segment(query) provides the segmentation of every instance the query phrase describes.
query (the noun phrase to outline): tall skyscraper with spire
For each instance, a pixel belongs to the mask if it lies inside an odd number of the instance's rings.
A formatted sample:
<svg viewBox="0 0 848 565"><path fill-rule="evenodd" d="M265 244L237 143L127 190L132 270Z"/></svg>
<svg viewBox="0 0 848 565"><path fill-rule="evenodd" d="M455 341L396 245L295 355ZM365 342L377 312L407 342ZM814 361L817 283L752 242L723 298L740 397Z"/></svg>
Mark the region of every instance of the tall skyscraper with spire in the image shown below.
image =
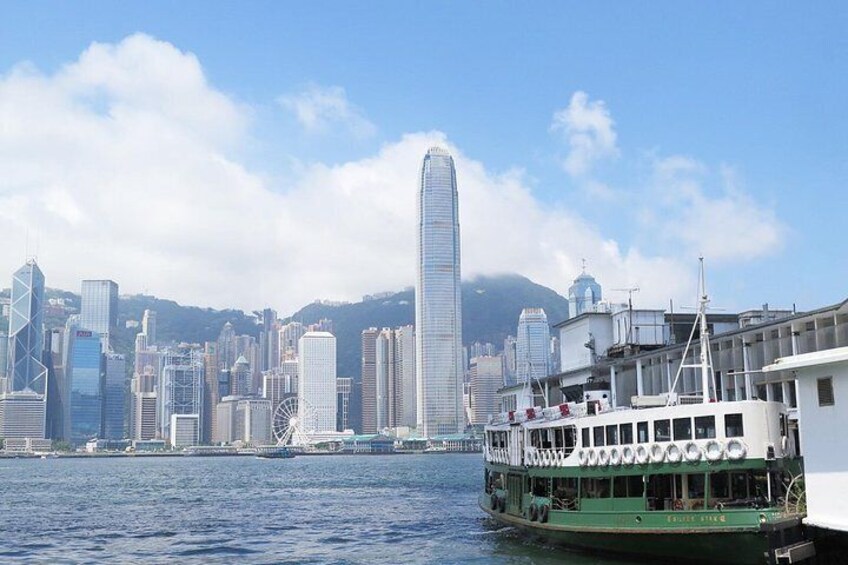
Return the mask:
<svg viewBox="0 0 848 565"><path fill-rule="evenodd" d="M465 422L463 410L463 381L461 327L460 242L456 173L453 157L444 148L434 147L427 151L422 164L417 203L418 220L417 241L417 271L415 301L416 325L417 413L419 431L427 437L463 431Z"/></svg>
<svg viewBox="0 0 848 565"><path fill-rule="evenodd" d="M47 395L47 369L41 362L43 347L43 309L45 278L34 260L30 260L13 274L9 322L8 378L11 392L30 390L40 395Z"/></svg>
<svg viewBox="0 0 848 565"><path fill-rule="evenodd" d="M547 376L550 368L550 329L545 311L541 308L524 308L520 315L517 333L516 352L516 373L518 383L525 383L529 381L538 381Z"/></svg>

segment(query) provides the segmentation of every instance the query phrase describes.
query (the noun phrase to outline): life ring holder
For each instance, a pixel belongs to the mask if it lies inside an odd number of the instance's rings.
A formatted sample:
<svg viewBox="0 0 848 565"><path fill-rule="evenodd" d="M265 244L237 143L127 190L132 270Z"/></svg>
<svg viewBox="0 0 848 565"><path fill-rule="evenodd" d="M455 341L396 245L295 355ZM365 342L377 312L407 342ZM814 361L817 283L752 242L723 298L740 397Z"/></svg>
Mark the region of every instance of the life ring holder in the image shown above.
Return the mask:
<svg viewBox="0 0 848 565"><path fill-rule="evenodd" d="M715 462L721 460L724 454L724 449L721 443L714 439L710 439L704 446L704 456L707 460L711 462Z"/></svg>
<svg viewBox="0 0 848 565"><path fill-rule="evenodd" d="M609 459L610 465L617 466L621 465L622 458L621 453L618 448L615 447L610 449L609 455Z"/></svg>
<svg viewBox="0 0 848 565"><path fill-rule="evenodd" d="M680 448L676 444L672 443L667 446L666 451L666 458L668 462L673 463L678 463L682 460L683 454Z"/></svg>
<svg viewBox="0 0 848 565"><path fill-rule="evenodd" d="M660 444L656 443L651 445L649 452L651 462L656 463L661 463L665 460L666 452Z"/></svg>
<svg viewBox="0 0 848 565"><path fill-rule="evenodd" d="M683 452L686 461L693 463L699 461L701 457L701 451L698 447L693 441L689 441L684 445Z"/></svg>
<svg viewBox="0 0 848 565"><path fill-rule="evenodd" d="M630 446L624 446L621 451L621 455L622 463L627 466L633 465L635 458L634 449Z"/></svg>
<svg viewBox="0 0 848 565"><path fill-rule="evenodd" d="M734 461L744 459L747 453L746 445L740 440L735 437L727 442L726 450L727 458Z"/></svg>

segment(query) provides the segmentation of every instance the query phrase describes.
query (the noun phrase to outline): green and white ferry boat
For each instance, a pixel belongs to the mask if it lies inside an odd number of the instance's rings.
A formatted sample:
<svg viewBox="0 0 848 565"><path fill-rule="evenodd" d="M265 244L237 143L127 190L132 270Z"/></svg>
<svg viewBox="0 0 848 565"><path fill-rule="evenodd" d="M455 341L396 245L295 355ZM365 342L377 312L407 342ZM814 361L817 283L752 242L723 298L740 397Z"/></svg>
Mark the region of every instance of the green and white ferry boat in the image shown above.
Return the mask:
<svg viewBox="0 0 848 565"><path fill-rule="evenodd" d="M803 506L794 503L794 489L800 484L801 460L795 456L795 443L789 432L787 408L782 403L761 401L715 402L709 393L695 397L670 394L651 397L634 397L630 408L613 408L608 384L588 381L577 397L552 408L532 407L497 415L485 429L485 486L478 503L495 521L532 533L547 542L592 551L637 555L657 561L678 560L715 563L776 563L786 549L802 539ZM700 323L700 363L686 366L701 368L702 390L710 391L709 343L705 315L707 298L703 290L696 324Z"/></svg>

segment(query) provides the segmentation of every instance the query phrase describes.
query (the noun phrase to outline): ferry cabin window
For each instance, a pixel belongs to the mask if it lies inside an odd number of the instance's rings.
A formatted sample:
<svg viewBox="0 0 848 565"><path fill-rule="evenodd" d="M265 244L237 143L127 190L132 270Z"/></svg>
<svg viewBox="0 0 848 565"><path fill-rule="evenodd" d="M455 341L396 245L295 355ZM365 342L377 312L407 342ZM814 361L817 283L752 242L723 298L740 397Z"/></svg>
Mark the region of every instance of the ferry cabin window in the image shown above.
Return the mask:
<svg viewBox="0 0 848 565"><path fill-rule="evenodd" d="M608 498L610 494L610 478L583 478L581 485L581 498Z"/></svg>
<svg viewBox="0 0 848 565"><path fill-rule="evenodd" d="M593 428L594 440L594 447L600 447L605 445L605 430L603 426Z"/></svg>
<svg viewBox="0 0 848 565"><path fill-rule="evenodd" d="M619 434L620 444L622 445L633 444L633 426L630 422L626 424L621 424Z"/></svg>
<svg viewBox="0 0 848 565"><path fill-rule="evenodd" d="M715 416L694 417L695 431L695 439L713 439L716 437L715 420Z"/></svg>
<svg viewBox="0 0 848 565"><path fill-rule="evenodd" d="M606 428L606 444L610 446L618 445L618 425L607 425Z"/></svg>
<svg viewBox="0 0 848 565"><path fill-rule="evenodd" d="M658 420L654 422L654 440L657 442L663 442L671 440L670 431L670 420Z"/></svg>
<svg viewBox="0 0 848 565"><path fill-rule="evenodd" d="M674 441L676 441L692 439L691 418L677 418L673 420Z"/></svg>
<svg viewBox="0 0 848 565"><path fill-rule="evenodd" d="M740 437L744 435L742 413L738 413L736 414L729 414L725 415L725 437L729 438Z"/></svg>
<svg viewBox="0 0 848 565"><path fill-rule="evenodd" d="M585 448L590 447L590 428L582 428L581 433L581 445Z"/></svg>
<svg viewBox="0 0 848 565"><path fill-rule="evenodd" d="M642 498L644 485L643 477L640 475L635 476L622 476L614 477L613 482L613 496L616 498Z"/></svg>
<svg viewBox="0 0 848 565"><path fill-rule="evenodd" d="M729 498L729 491L728 472L718 472L710 474L710 499L724 499Z"/></svg>
<svg viewBox="0 0 848 565"><path fill-rule="evenodd" d="M645 443L649 442L649 427L647 421L637 422L637 443Z"/></svg>

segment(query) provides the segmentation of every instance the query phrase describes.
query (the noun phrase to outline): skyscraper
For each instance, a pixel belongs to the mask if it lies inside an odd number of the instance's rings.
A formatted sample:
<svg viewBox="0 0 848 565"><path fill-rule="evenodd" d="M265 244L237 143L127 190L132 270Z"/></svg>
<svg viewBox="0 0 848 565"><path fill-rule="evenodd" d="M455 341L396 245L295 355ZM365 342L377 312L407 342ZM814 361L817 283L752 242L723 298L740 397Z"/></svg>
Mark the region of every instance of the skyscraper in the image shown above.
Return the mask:
<svg viewBox="0 0 848 565"><path fill-rule="evenodd" d="M415 346L415 334L413 325L401 326L395 330L396 352L398 366L397 370L400 377L400 387L398 391L400 396L399 421L397 425L413 427L417 424L416 377Z"/></svg>
<svg viewBox="0 0 848 565"><path fill-rule="evenodd" d="M362 331L361 336L361 374L362 406L361 410L362 424L362 432L366 434L372 434L377 432L377 395L376 372L376 340L380 333L378 329L373 327Z"/></svg>
<svg viewBox="0 0 848 565"><path fill-rule="evenodd" d="M481 356L471 359L470 375L471 424L479 426L487 424L489 416L497 412L497 390L503 386L503 362L501 356Z"/></svg>
<svg viewBox="0 0 848 565"><path fill-rule="evenodd" d="M172 437L170 428L173 415L197 415L202 419L204 376L203 352L199 349L184 349L171 351L166 354L162 370L160 394L160 408L158 416L160 421L160 431L162 437Z"/></svg>
<svg viewBox="0 0 848 565"><path fill-rule="evenodd" d="M306 429L311 429L317 432L335 431L337 411L336 374L336 338L328 332L307 332L300 338L298 346L299 355L298 398L312 406L315 416L314 422L305 422Z"/></svg>
<svg viewBox="0 0 848 565"><path fill-rule="evenodd" d="M47 370L41 362L43 347L43 335L42 328L43 322L44 276L34 260L30 260L13 274L9 322L9 339L7 375L10 391L30 390L42 396L46 395L47 387Z"/></svg>
<svg viewBox="0 0 848 565"><path fill-rule="evenodd" d="M42 326L43 322L44 276L34 260L30 260L13 274L10 304L6 380L6 398L6 409L0 413L0 426L6 438L23 437L42 439L46 437L46 404L48 388L48 369L41 361L44 347ZM14 407L25 405L29 416L26 427L16 426ZM26 437L11 435L25 433Z"/></svg>
<svg viewBox="0 0 848 565"><path fill-rule="evenodd" d="M419 431L426 436L459 432L464 429L462 367L460 260L460 242L457 183L453 158L443 148L433 147L425 155L420 174L420 183L417 202L418 220L417 243L417 273L415 298L418 423Z"/></svg>
<svg viewBox="0 0 848 565"><path fill-rule="evenodd" d="M147 345L150 346L156 345L157 341L157 336L156 332L157 326L157 320L156 311L145 309L143 314L142 323L142 331L147 337Z"/></svg>
<svg viewBox="0 0 848 565"><path fill-rule="evenodd" d="M124 355L115 353L106 353L104 363L105 371L103 391L103 427L102 438L109 440L118 440L127 436L124 432L125 408L126 359Z"/></svg>
<svg viewBox="0 0 848 565"><path fill-rule="evenodd" d="M112 280L83 280L81 290L80 328L93 331L100 335L102 346L102 350L106 352L111 350L111 336L117 326L118 314L118 285Z"/></svg>
<svg viewBox="0 0 848 565"><path fill-rule="evenodd" d="M520 314L517 334L516 351L516 373L518 382L537 381L547 376L550 362L550 330L545 312L542 308L524 308Z"/></svg>
<svg viewBox="0 0 848 565"><path fill-rule="evenodd" d="M101 383L101 366L102 360L100 335L88 329L82 329L69 322L67 334L65 364L66 381L69 392L68 414L69 420L69 439L72 444L79 446L84 445L88 440L101 437L103 397Z"/></svg>
<svg viewBox="0 0 848 565"><path fill-rule="evenodd" d="M582 314L582 313L592 311L594 306L602 299L602 291L601 287L592 276L586 273L584 265L584 270L573 282L568 292L569 306L569 318L573 318Z"/></svg>

